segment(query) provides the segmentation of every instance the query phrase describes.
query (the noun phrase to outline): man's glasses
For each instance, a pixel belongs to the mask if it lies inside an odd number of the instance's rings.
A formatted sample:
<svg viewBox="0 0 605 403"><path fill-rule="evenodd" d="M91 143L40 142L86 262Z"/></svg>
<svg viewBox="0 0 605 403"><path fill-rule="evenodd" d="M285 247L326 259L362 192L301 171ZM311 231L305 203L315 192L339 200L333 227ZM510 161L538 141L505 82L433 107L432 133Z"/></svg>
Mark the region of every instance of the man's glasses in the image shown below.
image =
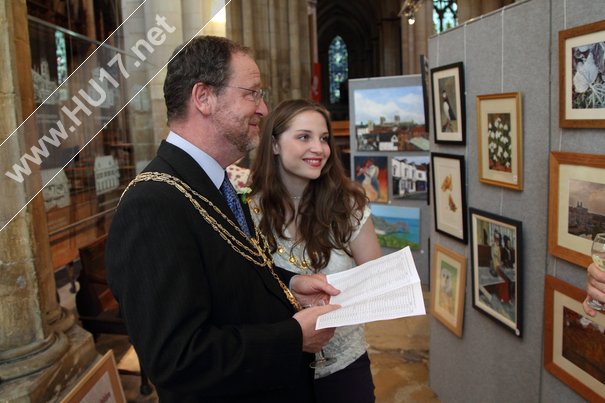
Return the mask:
<svg viewBox="0 0 605 403"><path fill-rule="evenodd" d="M226 85L226 87L235 88L247 91L251 94L254 101L257 106L260 104L261 98L266 104L268 100L268 90L266 89L261 89L255 90L243 87Z"/></svg>

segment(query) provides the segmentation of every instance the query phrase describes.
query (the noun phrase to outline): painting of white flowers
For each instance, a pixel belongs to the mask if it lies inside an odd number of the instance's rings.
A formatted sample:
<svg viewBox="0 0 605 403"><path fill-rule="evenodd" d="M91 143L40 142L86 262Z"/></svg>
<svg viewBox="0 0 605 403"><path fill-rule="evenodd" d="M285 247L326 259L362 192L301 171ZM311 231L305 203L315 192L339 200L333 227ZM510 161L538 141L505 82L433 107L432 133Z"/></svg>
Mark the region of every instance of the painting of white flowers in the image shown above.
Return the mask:
<svg viewBox="0 0 605 403"><path fill-rule="evenodd" d="M560 83L560 127L569 128L605 128L605 70L604 66L605 54L605 21L600 21L559 32L559 61Z"/></svg>
<svg viewBox="0 0 605 403"><path fill-rule="evenodd" d="M477 97L479 177L480 181L488 184L505 187L521 191L523 187L522 152L522 128L521 93L515 92L511 93L481 95Z"/></svg>

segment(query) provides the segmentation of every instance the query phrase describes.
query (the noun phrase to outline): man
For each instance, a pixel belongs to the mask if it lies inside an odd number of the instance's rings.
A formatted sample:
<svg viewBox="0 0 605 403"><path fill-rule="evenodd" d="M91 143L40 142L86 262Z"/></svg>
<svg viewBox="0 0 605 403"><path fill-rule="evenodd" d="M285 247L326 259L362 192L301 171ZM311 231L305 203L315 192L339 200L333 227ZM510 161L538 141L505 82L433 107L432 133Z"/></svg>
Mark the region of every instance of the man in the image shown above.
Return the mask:
<svg viewBox="0 0 605 403"><path fill-rule="evenodd" d="M313 305L338 293L322 276L292 276L274 267L263 239L255 230L247 208L243 208L225 182L225 168L258 145L259 121L269 112L262 96L260 72L248 49L223 38L197 37L176 51L168 66L164 89L170 133L160 146L156 157L128 188L122 197L110 230L106 257L109 285L118 301L142 367L155 385L161 401L172 402L312 402L312 373L308 366L314 355L333 336L333 329L315 331L317 316L337 308L331 304L300 310L301 305Z"/></svg>

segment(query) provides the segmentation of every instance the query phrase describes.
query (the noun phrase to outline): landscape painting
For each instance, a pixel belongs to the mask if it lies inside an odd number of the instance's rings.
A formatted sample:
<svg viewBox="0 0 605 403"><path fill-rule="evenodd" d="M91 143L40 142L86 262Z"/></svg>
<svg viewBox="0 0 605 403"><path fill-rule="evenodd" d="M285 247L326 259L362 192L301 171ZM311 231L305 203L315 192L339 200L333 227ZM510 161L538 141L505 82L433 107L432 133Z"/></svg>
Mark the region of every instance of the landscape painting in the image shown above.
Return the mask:
<svg viewBox="0 0 605 403"><path fill-rule="evenodd" d="M409 246L413 250L418 250L420 246L420 209L404 207L371 204L372 218L376 233L381 247L399 249Z"/></svg>
<svg viewBox="0 0 605 403"><path fill-rule="evenodd" d="M352 124L355 135L353 137L357 145L357 151L393 151L397 152L406 151L429 151L429 142L425 119L424 101L422 85L420 74L419 75L399 76L349 80L350 91L353 95L353 101L350 106Z"/></svg>
<svg viewBox="0 0 605 403"><path fill-rule="evenodd" d="M592 182L578 179L569 179L569 198L568 233L591 241L597 233L605 232L605 206L602 201L605 200L605 184Z"/></svg>

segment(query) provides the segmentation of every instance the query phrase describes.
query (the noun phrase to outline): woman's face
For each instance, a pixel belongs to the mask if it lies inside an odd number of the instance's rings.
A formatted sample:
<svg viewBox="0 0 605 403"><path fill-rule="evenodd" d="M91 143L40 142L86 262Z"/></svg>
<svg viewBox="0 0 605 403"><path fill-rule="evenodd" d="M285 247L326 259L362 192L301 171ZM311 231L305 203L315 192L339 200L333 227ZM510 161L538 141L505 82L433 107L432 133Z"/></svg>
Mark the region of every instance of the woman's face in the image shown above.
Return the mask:
<svg viewBox="0 0 605 403"><path fill-rule="evenodd" d="M288 129L281 134L273 144L273 153L278 156L280 174L286 186L299 182L303 184L318 178L330 155L331 151L328 143L329 135L327 124L322 114L315 111L304 111L295 116L292 120Z"/></svg>

